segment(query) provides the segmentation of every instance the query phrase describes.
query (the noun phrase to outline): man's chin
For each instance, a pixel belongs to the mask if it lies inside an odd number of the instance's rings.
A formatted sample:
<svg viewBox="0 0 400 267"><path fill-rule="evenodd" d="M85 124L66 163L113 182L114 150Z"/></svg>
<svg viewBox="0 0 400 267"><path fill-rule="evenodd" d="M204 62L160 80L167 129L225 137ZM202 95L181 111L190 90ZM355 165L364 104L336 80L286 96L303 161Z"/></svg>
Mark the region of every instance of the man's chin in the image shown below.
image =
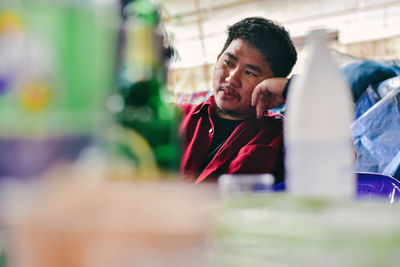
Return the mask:
<svg viewBox="0 0 400 267"><path fill-rule="evenodd" d="M226 105L220 106L217 103L216 108L218 113L224 115L235 117L243 117L244 114L242 114L231 107L230 107Z"/></svg>
<svg viewBox="0 0 400 267"><path fill-rule="evenodd" d="M234 108L232 105L228 105L230 104L226 102L228 101L220 100L215 100L216 108L219 112L224 114L227 113L235 113Z"/></svg>
<svg viewBox="0 0 400 267"><path fill-rule="evenodd" d="M222 107L217 104L216 103L216 108L217 114L234 118L243 118L253 116L253 114L238 112L237 110L224 106L222 106Z"/></svg>
<svg viewBox="0 0 400 267"><path fill-rule="evenodd" d="M215 101L217 106L222 109L231 110L235 110L236 106L237 99L227 99L223 97L218 97L214 99L216 100Z"/></svg>

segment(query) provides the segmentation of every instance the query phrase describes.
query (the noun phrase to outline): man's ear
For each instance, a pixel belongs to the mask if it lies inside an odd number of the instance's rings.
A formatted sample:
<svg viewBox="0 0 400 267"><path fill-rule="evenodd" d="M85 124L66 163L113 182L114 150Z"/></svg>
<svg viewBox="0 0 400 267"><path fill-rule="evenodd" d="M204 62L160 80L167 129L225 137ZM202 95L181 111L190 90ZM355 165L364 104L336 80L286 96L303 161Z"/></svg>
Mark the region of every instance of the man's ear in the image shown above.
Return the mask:
<svg viewBox="0 0 400 267"><path fill-rule="evenodd" d="M222 54L218 54L217 58L217 62L218 61L221 55Z"/></svg>

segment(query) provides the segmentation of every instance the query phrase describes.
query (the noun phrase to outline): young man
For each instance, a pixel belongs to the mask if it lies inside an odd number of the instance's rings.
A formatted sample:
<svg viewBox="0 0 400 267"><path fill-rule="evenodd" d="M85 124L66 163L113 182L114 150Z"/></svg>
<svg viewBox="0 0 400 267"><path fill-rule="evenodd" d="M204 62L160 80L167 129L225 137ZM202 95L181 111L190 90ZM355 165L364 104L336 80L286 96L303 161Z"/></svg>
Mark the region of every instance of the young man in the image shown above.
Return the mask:
<svg viewBox="0 0 400 267"><path fill-rule="evenodd" d="M215 65L213 76L213 96L199 105L183 104L183 120L181 125L180 132L184 137L184 151L181 164L181 170L185 178L197 182L215 180L220 174L231 173L251 174L258 173L274 173L277 183L283 179L283 135L282 118L266 112L267 109L283 103L282 91L287 81L286 77L291 71L297 59L297 54L287 31L282 27L269 20L258 17L250 17L236 23L228 28L228 37Z"/></svg>

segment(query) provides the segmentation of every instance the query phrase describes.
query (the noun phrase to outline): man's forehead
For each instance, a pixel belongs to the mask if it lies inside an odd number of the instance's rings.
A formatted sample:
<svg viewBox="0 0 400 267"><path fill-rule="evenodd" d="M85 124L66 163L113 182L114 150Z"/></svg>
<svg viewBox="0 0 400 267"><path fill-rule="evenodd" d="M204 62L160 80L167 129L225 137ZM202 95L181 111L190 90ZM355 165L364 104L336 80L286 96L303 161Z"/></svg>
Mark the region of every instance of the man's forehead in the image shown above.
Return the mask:
<svg viewBox="0 0 400 267"><path fill-rule="evenodd" d="M261 52L255 47L249 43L245 40L238 38L239 39L234 39L223 53L227 57L236 61L241 62L246 65L250 68L257 71L261 72L261 70L268 66L269 68L269 63L265 60Z"/></svg>
<svg viewBox="0 0 400 267"><path fill-rule="evenodd" d="M268 64L268 62L266 62L262 53L260 50L245 40L240 38L238 38L233 40L225 50L224 53L230 53L237 57L242 56L250 56L263 61Z"/></svg>

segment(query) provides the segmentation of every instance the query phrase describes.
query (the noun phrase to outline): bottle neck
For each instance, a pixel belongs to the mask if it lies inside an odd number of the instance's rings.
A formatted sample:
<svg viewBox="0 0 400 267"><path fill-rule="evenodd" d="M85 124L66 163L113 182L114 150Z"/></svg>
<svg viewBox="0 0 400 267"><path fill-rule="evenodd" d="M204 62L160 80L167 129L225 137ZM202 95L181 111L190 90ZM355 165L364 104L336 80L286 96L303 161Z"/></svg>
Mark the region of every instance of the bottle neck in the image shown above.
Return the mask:
<svg viewBox="0 0 400 267"><path fill-rule="evenodd" d="M142 14L137 12L130 12L124 23L125 42L124 43L124 61L122 66L125 78L132 83L140 81L147 81L154 78L164 80L163 73L162 54L161 56L162 38L157 22L158 20L156 12Z"/></svg>
<svg viewBox="0 0 400 267"><path fill-rule="evenodd" d="M327 35L326 30L322 29L318 29L312 31L307 39L307 43L311 44L311 47L310 47L312 50L317 49L325 49L327 45Z"/></svg>

